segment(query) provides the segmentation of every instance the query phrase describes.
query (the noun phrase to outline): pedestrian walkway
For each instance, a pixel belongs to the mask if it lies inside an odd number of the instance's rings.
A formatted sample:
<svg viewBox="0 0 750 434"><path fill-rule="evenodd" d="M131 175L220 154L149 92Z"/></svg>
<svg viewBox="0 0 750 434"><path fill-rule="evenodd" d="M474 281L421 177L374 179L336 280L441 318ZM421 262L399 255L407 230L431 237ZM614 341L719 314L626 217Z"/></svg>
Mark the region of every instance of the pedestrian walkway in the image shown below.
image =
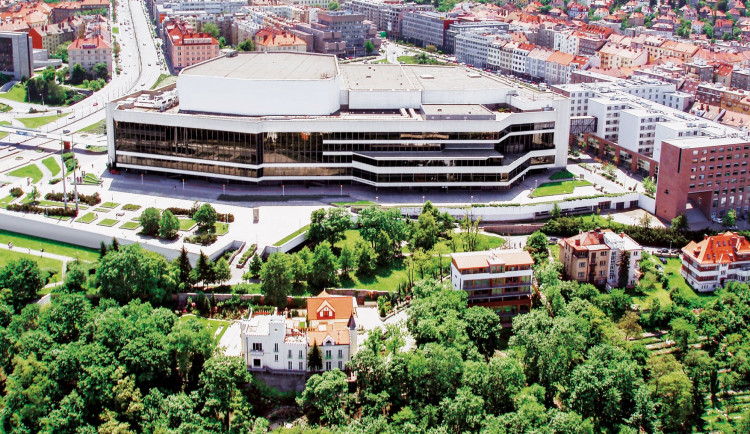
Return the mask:
<svg viewBox="0 0 750 434"><path fill-rule="evenodd" d="M15 246L11 247L7 244L0 244L0 250L9 250L27 254L40 257L58 260L62 262L61 278L59 282L50 284L44 287L52 287L56 286L60 284L64 281L67 264L69 262L77 259L65 256L37 250Z"/></svg>

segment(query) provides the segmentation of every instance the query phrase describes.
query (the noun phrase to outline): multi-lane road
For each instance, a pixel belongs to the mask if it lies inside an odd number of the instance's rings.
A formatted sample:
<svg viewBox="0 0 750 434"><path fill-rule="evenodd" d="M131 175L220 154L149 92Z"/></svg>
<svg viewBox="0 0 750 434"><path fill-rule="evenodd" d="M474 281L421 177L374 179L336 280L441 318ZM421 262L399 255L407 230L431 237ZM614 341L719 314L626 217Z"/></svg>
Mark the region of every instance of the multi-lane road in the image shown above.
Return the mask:
<svg viewBox="0 0 750 434"><path fill-rule="evenodd" d="M121 45L119 58L120 74L114 74L111 80L104 88L82 101L69 107L59 109L68 114L55 122L42 127L42 131L58 133L69 130L74 132L102 120L106 117L105 108L107 102L138 90L148 89L157 81L160 74L167 72L159 55L143 2L135 0L122 0L117 3L117 22L112 24L119 27L119 34L113 35ZM36 146L43 145L49 141L42 139L29 139L23 140L22 136L10 136L5 141L17 141Z"/></svg>

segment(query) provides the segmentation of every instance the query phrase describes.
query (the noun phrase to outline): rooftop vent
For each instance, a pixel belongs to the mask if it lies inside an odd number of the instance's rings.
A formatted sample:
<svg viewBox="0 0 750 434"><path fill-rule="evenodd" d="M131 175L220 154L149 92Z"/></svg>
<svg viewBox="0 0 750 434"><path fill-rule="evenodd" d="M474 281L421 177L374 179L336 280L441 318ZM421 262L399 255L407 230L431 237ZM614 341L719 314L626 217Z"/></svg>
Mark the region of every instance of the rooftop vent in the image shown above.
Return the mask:
<svg viewBox="0 0 750 434"><path fill-rule="evenodd" d="M430 74L423 74L419 76L423 79L434 79L434 76Z"/></svg>

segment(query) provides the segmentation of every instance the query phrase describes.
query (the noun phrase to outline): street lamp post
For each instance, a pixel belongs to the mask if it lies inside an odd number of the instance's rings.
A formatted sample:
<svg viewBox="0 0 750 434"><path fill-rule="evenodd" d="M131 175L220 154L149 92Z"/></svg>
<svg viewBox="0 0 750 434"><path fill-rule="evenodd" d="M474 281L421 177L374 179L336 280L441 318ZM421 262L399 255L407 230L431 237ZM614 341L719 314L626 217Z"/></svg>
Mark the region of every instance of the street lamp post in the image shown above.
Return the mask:
<svg viewBox="0 0 750 434"><path fill-rule="evenodd" d="M226 184L223 184L223 192L225 195L225 190Z"/></svg>
<svg viewBox="0 0 750 434"><path fill-rule="evenodd" d="M185 180L183 177L182 182L182 188L184 192L185 186Z"/></svg>
<svg viewBox="0 0 750 434"><path fill-rule="evenodd" d="M282 196L285 196L285 185L282 184Z"/></svg>
<svg viewBox="0 0 750 434"><path fill-rule="evenodd" d="M67 211L67 204L66 183L66 178L65 169L66 167L64 157L64 141L61 140L61 155L62 171L63 193L63 197L64 207Z"/></svg>
<svg viewBox="0 0 750 434"><path fill-rule="evenodd" d="M340 195L343 196L343 184L340 184Z"/></svg>
<svg viewBox="0 0 750 434"><path fill-rule="evenodd" d="M140 174L141 178L141 183L143 186L144 182L144 177L143 173Z"/></svg>

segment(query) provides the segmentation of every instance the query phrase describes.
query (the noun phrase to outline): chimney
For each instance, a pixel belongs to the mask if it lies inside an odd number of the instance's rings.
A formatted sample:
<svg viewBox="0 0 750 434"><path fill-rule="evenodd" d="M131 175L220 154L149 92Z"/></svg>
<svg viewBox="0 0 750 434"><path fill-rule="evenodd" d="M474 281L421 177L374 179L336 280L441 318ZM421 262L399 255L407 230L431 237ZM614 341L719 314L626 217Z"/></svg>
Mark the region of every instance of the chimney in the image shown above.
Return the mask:
<svg viewBox="0 0 750 434"><path fill-rule="evenodd" d="M576 239L575 241L575 245L578 246L582 245L581 244L581 243L580 239Z"/></svg>

